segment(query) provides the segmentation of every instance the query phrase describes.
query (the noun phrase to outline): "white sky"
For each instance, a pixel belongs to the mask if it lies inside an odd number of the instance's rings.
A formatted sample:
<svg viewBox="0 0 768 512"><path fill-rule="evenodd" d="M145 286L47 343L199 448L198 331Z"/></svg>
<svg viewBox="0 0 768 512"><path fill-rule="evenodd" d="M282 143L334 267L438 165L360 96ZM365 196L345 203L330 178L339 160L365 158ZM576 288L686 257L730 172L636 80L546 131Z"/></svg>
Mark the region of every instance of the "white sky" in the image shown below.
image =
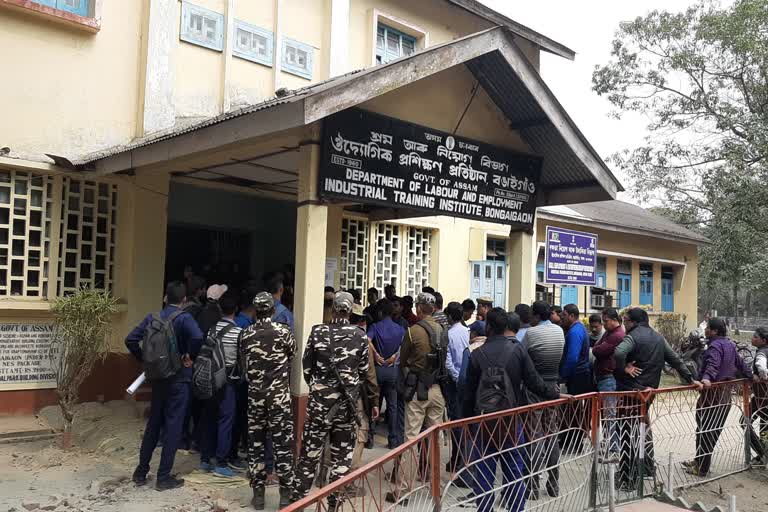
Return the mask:
<svg viewBox="0 0 768 512"><path fill-rule="evenodd" d="M624 117L619 121L608 117L611 107L607 100L593 92L591 78L595 65L608 62L613 36L621 21L627 21L646 14L655 9L674 11L681 11L692 4L694 0L642 0L633 2L621 0L539 0L535 2L524 2L509 0L480 0L486 5L574 50L577 54L574 62L542 51L541 72L543 78L586 137L604 159L615 152L633 147L642 142L647 121L638 116ZM626 201L636 202L630 193L622 193L619 198ZM613 169L619 179L629 190L629 184L625 177Z"/></svg>

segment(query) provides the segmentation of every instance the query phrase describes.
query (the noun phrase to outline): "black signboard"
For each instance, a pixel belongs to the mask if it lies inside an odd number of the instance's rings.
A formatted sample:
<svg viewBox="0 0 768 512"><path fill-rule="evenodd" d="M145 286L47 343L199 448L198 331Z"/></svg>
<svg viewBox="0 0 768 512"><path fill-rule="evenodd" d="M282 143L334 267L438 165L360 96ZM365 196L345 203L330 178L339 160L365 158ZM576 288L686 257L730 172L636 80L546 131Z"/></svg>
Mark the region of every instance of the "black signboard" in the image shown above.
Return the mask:
<svg viewBox="0 0 768 512"><path fill-rule="evenodd" d="M538 185L542 162L540 157L517 153L436 130L356 109L349 109L325 119L323 138L323 151L319 180L319 197L352 200L359 203L423 211L431 215L445 215L515 225L529 230L533 226Z"/></svg>

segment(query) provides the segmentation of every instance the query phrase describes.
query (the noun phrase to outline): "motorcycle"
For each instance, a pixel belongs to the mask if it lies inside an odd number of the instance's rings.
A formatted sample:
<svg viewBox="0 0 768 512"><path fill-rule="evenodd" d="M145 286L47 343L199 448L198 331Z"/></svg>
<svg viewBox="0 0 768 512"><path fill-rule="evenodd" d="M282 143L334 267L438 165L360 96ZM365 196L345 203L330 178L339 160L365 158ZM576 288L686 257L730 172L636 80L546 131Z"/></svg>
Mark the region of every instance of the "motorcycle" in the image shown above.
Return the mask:
<svg viewBox="0 0 768 512"><path fill-rule="evenodd" d="M707 348L707 340L699 330L695 330L690 332L686 340L680 347L678 353L680 358L691 373L694 379L698 379L700 370L703 362L703 355ZM662 372L668 375L677 375L677 373L666 361ZM684 383L681 378L681 383Z"/></svg>

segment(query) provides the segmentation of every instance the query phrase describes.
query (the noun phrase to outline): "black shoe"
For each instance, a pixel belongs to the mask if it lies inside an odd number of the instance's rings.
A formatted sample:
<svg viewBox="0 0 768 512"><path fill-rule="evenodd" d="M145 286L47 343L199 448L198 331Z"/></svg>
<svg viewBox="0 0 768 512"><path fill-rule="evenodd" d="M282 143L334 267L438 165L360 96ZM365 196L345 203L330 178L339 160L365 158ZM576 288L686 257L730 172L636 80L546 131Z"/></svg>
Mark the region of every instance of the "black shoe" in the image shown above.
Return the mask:
<svg viewBox="0 0 768 512"><path fill-rule="evenodd" d="M264 486L259 488L253 488L253 496L251 502L251 504L255 510L265 510L265 490ZM281 497L281 504L282 502L282 495Z"/></svg>
<svg viewBox="0 0 768 512"><path fill-rule="evenodd" d="M368 449L373 449L374 447L374 440L371 438L370 438L366 441L365 446L365 448Z"/></svg>
<svg viewBox="0 0 768 512"><path fill-rule="evenodd" d="M156 490L160 491L164 491L179 488L184 486L184 479L173 477L175 476L169 476L162 479L158 479L155 486Z"/></svg>
<svg viewBox="0 0 768 512"><path fill-rule="evenodd" d="M408 498L405 498L398 500L397 496L392 492L388 492L385 497L385 501L391 503L406 507L408 506L409 500Z"/></svg>
<svg viewBox="0 0 768 512"><path fill-rule="evenodd" d="M133 473L132 480L137 487L143 486L147 484L147 477L146 473L142 472L137 468Z"/></svg>
<svg viewBox="0 0 768 512"><path fill-rule="evenodd" d="M463 477L459 477L453 480L453 484L455 487L462 488L470 488L471 486L470 484L465 481Z"/></svg>

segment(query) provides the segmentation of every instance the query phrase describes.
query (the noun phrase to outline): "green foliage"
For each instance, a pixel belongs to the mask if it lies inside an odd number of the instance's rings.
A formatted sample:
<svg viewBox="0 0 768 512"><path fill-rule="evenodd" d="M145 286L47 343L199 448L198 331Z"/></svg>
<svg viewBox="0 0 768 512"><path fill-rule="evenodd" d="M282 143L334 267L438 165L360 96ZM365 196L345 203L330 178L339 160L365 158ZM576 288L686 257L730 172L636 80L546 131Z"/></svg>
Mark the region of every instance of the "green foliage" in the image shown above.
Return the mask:
<svg viewBox="0 0 768 512"><path fill-rule="evenodd" d="M677 352L683 344L686 341L688 333L686 325L687 316L683 314L673 313L663 313L656 319L655 328Z"/></svg>
<svg viewBox="0 0 768 512"><path fill-rule="evenodd" d="M51 349L52 366L56 375L59 403L67 425L71 425L73 417L73 406L77 403L79 387L92 370L95 363L104 359L109 351L109 338L113 316L117 311L117 300L107 291L97 290L89 288L82 288L71 295L56 299L51 308L55 318L55 334Z"/></svg>
<svg viewBox="0 0 768 512"><path fill-rule="evenodd" d="M635 195L641 200L664 203L658 212L707 236L713 243L701 250L700 288L702 309L736 307L740 291L768 289L768 239L765 235L768 224L768 82L768 36L768 0L737 0L724 8L712 0L703 0L680 13L656 11L620 26L613 43L610 62L594 70L593 89L616 106L615 116L634 111L650 119L646 140L641 146L613 156L613 163L623 169L633 182Z"/></svg>

